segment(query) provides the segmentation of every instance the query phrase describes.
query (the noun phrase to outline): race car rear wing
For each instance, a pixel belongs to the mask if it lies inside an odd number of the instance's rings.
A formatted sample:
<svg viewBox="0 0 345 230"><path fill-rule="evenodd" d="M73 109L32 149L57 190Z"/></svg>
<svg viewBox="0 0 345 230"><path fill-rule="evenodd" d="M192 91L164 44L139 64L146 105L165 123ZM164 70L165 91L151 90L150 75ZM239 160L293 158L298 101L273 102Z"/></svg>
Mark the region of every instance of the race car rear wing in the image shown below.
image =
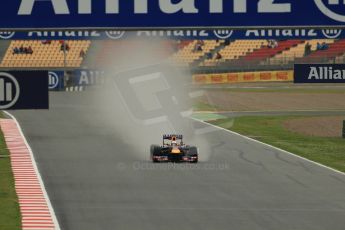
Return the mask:
<svg viewBox="0 0 345 230"><path fill-rule="evenodd" d="M173 139L177 140L181 140L183 139L183 135L177 134L167 134L163 135L163 140L173 140Z"/></svg>
<svg viewBox="0 0 345 230"><path fill-rule="evenodd" d="M166 134L164 135L163 136L163 146L165 145L165 141L168 140L172 142L174 142L179 141L181 145L183 142L183 135L175 134Z"/></svg>

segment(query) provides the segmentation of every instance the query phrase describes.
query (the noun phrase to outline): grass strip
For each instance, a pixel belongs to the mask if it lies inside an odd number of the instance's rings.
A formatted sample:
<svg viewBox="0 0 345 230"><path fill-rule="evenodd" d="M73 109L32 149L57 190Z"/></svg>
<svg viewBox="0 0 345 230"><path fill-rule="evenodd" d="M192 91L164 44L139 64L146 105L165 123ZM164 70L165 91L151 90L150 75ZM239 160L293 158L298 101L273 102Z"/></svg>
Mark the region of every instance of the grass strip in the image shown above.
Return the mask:
<svg viewBox="0 0 345 230"><path fill-rule="evenodd" d="M211 122L213 124L230 130L282 149L293 153L311 160L333 168L343 172L345 172L345 139L338 137L320 137L303 135L298 133L287 130L283 125L284 121L295 118L300 116L248 116L244 117L232 118L223 119Z"/></svg>

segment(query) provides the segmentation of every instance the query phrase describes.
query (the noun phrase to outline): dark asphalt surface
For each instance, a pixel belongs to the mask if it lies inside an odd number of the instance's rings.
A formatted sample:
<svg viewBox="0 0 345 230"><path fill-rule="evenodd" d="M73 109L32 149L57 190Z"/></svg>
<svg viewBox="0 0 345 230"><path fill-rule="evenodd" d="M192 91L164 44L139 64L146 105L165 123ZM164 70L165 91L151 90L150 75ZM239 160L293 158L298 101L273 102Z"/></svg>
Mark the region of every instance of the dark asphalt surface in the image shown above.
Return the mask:
<svg viewBox="0 0 345 230"><path fill-rule="evenodd" d="M144 158L151 143L147 143L147 150L138 139L128 139L143 131L139 124L136 130L128 126L129 132L122 132L123 126L109 124L110 119L125 121L105 105L93 103L93 92L80 93L51 93L51 109L47 111L19 111L13 113L20 123L33 151L48 193L62 229L71 230L120 229L181 230L188 229L207 230L211 229L282 230L319 230L324 229L341 230L345 229L345 176L300 159L224 131L209 129L200 130L198 139L204 142L205 148L201 145L200 150L204 160L194 168L184 164L152 164ZM162 130L150 129L146 134L144 140L159 140ZM195 127L204 128L196 121Z"/></svg>

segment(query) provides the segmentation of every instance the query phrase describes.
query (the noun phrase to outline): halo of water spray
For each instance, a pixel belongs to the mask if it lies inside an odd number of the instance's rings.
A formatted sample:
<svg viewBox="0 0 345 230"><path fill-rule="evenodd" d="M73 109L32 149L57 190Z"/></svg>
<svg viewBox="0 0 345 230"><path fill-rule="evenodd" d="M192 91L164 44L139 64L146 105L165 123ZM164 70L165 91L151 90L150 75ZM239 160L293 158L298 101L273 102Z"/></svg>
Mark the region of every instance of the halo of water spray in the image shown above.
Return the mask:
<svg viewBox="0 0 345 230"><path fill-rule="evenodd" d="M201 161L207 161L211 153L208 141L202 133L198 133L194 125L195 121L191 119L193 99L194 95L190 86L192 79L189 69L179 67L170 61L167 63L167 42L163 40L132 40L134 41L122 42L114 41L108 44L109 48L118 51L109 57L103 68L107 74L106 83L103 87L97 89L94 103L102 103L106 109L100 115L104 121L112 127L117 136L118 136L133 149L133 154L141 160L149 160L149 149L151 144L160 144L163 134L174 133L183 134L185 138L185 143L198 146Z"/></svg>

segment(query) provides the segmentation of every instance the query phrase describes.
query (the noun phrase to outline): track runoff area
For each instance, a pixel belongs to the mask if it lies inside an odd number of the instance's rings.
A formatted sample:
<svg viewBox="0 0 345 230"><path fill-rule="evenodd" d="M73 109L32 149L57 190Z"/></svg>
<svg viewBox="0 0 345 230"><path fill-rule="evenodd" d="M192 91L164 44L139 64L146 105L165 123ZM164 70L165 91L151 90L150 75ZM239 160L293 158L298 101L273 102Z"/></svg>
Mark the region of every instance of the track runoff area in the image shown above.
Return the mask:
<svg viewBox="0 0 345 230"><path fill-rule="evenodd" d="M310 83L307 87L297 87L288 82L296 80L296 74L289 68L256 71L238 68L225 74L219 67L212 67L216 72L197 72L193 74L165 64L159 64L161 56L153 53L151 44L146 41L135 49L126 47L121 54L122 62L115 58L104 70L106 77L101 79L102 85L90 86L71 83L62 86L57 83L61 77L71 73L64 69L53 71L47 63L34 68L51 70L38 72L49 76L49 80L35 79L35 85L20 77L22 72L7 72L19 69L10 65L3 66L0 82L1 109L13 109L0 122L14 177L14 185L19 204L18 211L5 215L6 221L12 221L11 215L19 217L20 224L0 223L2 229L228 229L343 229L345 222L345 180L341 162L316 159L312 155L304 155L298 150L290 152L282 149L295 149L285 145L292 136L278 125L288 116L295 118L301 114L306 124L309 112L315 117L321 114L343 116L342 104L331 104L332 94L342 98L342 85L333 85L342 82L342 65L299 66L299 82ZM91 1L47 1L24 0L7 3L0 21L3 39L31 40L34 34L43 40L86 40L106 38L128 40L134 36L141 41L141 34L191 40L214 39L223 40L256 38L269 41L273 47L279 40L308 39L329 39L336 43L343 35L344 18L341 1L326 1L318 0L301 2L291 1L212 1L206 6L199 1L182 0L178 3L162 0L154 2L142 1L100 1L96 4ZM168 151L181 151L172 138L183 134L185 144L197 146L198 164L172 162L155 164L150 157L150 144L159 144L164 134L170 140ZM289 120L284 123L299 139L292 138L292 145L299 146L304 143L324 149L315 142L331 144L325 151L341 151L342 145L338 139L311 139ZM329 100L331 112L323 106L309 109L307 101L318 93L322 95L319 106ZM289 100L288 93L304 98L285 110L273 110ZM94 70L86 71L74 70L79 76L79 82L94 82L85 76L97 74ZM276 101L258 108L247 101L256 98L259 105L264 101L265 93ZM57 89L49 94L49 106L45 89L44 85ZM334 84L315 87L312 83ZM199 113L190 114L190 105ZM305 12L312 12L313 17L305 17ZM229 108L237 107L236 112L229 112ZM94 29L102 29L108 32L90 31ZM173 31L177 29L199 28L187 30ZM269 119L261 121L262 115ZM212 51L221 51L221 46ZM270 135L277 138L272 142ZM129 29L139 32L125 32ZM156 33L150 29L160 29ZM329 50L333 44L327 43ZM239 32L236 28L246 29Z"/></svg>

